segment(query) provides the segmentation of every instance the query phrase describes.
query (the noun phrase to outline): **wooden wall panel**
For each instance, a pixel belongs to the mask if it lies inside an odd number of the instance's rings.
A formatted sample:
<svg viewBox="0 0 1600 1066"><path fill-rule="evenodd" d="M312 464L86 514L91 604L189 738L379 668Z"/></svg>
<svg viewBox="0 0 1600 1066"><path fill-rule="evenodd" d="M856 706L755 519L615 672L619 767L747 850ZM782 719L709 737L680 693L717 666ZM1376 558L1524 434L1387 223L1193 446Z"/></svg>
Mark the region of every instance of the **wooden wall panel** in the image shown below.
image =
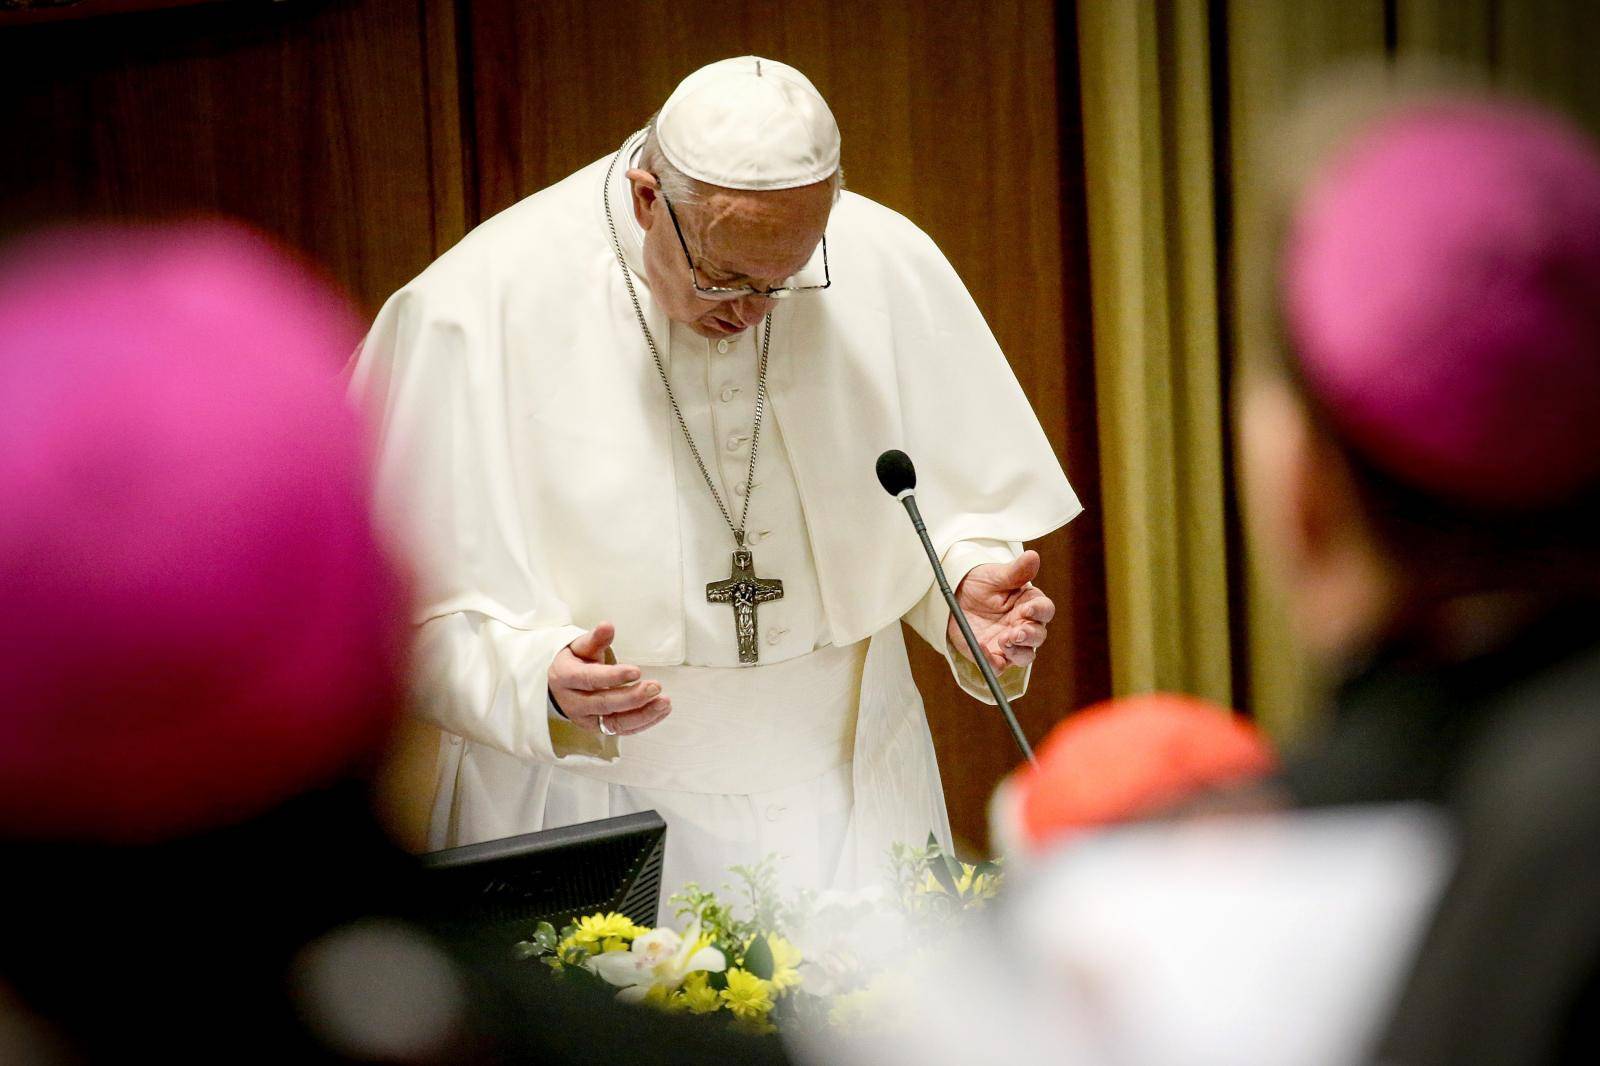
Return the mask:
<svg viewBox="0 0 1600 1066"><path fill-rule="evenodd" d="M467 7L461 47L469 57L470 133L477 165L476 214L481 219L615 149L626 134L640 126L684 75L711 60L753 52L791 63L806 73L829 100L841 126L848 186L906 214L933 236L959 271L998 337L1090 513L1039 545L1046 564L1041 582L1063 606L1029 695L1016 706L1027 732L1037 740L1062 714L1109 692L1104 580L1097 509L1092 382L1086 331L1081 172L1075 72L1058 70L1058 54L1073 64L1070 13L1060 43L1054 5L1043 0L929 5L912 0L864 4L847 0L794 0L780 5L734 6L708 18L683 5L640 3L620 8L571 0L478 0ZM913 665L927 702L957 835L982 848L986 798L998 777L1018 761L1000 716L961 695L932 651L913 640Z"/></svg>
<svg viewBox="0 0 1600 1066"><path fill-rule="evenodd" d="M246 220L304 252L352 292L367 314L465 232L467 167L459 123L456 10L448 0L363 0L359 3L289 0L281 3L234 3L23 27L0 20L0 145L0 236L51 222L95 218L140 219L220 213ZM438 731L411 724L400 734L383 789L386 813L404 843L420 850L432 786Z"/></svg>
<svg viewBox="0 0 1600 1066"><path fill-rule="evenodd" d="M463 230L460 181L436 207L429 153L457 123L453 112L431 116L445 126L440 138L431 138L423 9L417 0L366 0L360 3L294 0L276 4L221 4L35 26L0 28L0 142L7 146L6 166L0 172L0 233L69 218L148 218L218 211L256 224L325 264L369 312Z"/></svg>

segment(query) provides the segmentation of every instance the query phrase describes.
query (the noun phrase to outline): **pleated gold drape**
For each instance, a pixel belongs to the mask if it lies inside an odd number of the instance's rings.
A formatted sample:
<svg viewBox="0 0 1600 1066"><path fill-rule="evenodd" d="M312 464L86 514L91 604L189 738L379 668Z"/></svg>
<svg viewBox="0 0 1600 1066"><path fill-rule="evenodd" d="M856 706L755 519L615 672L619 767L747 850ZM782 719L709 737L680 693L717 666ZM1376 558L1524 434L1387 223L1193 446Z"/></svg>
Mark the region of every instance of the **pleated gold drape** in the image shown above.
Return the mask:
<svg viewBox="0 0 1600 1066"><path fill-rule="evenodd" d="M1113 687L1117 693L1155 689L1183 689L1225 702L1231 700L1227 553L1225 537L1223 423L1219 339L1210 53L1205 0L1083 4L1078 11L1092 306Z"/></svg>
<svg viewBox="0 0 1600 1066"><path fill-rule="evenodd" d="M1315 76L1358 58L1441 56L1504 86L1548 100L1600 127L1600 4L1579 0L1082 0L1076 5L1113 689L1119 694L1157 689L1186 691L1250 710L1280 738L1308 725L1315 686L1256 548L1246 541L1230 470L1232 451L1226 392L1241 338L1248 336L1239 293L1269 252L1255 235L1267 188L1256 160L1269 148L1278 116Z"/></svg>

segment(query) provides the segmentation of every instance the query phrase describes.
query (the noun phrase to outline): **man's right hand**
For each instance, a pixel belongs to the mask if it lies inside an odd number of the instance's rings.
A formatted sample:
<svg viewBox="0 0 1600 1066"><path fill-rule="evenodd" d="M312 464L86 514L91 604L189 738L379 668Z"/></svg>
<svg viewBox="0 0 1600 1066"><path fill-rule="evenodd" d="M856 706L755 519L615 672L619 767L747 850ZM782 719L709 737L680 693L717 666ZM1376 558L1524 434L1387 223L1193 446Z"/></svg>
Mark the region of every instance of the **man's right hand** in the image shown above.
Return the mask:
<svg viewBox="0 0 1600 1066"><path fill-rule="evenodd" d="M671 711L670 700L662 696L658 682L641 680L641 672L637 666L605 663L606 652L615 638L615 628L610 622L603 622L572 642L556 656L548 675L549 692L564 715L577 726L591 732L600 732L603 718L609 735L629 735L648 729L666 717Z"/></svg>

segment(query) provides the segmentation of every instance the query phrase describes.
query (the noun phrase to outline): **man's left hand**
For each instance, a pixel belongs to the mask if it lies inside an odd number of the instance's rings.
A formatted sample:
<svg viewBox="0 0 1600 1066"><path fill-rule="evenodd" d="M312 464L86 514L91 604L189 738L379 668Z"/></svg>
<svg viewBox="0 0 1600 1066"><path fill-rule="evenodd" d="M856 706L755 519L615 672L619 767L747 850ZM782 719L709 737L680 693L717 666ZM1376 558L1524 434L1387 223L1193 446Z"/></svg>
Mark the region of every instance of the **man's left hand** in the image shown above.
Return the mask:
<svg viewBox="0 0 1600 1066"><path fill-rule="evenodd" d="M991 666L997 670L1031 664L1046 638L1048 623L1054 618L1055 606L1048 596L1030 583L1039 573L1041 561L1037 551L1027 550L1010 564L985 564L972 568L957 587L956 596ZM947 628L947 637L951 644L970 660L972 656L952 612Z"/></svg>

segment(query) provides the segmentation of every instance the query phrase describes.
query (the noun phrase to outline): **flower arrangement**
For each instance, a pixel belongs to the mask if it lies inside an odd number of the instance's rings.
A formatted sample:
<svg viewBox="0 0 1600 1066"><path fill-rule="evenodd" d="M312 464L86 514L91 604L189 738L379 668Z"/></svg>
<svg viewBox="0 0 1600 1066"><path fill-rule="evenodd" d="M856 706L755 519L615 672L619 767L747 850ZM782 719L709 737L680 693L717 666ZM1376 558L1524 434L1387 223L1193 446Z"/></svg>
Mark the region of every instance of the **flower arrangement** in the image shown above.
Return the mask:
<svg viewBox="0 0 1600 1066"><path fill-rule="evenodd" d="M891 850L892 877L901 910L914 921L937 925L958 919L961 912L981 908L997 895L1002 881L1001 864L994 860L974 864L962 862L944 852L931 833L927 842L921 849L897 843Z"/></svg>
<svg viewBox="0 0 1600 1066"><path fill-rule="evenodd" d="M1003 880L998 862L966 864L945 853L932 835L921 849L898 845L891 852L889 890L812 894L786 901L780 894L774 855L753 866L732 868L738 887L724 886L723 896L692 883L670 898L680 927L643 928L620 914L592 914L558 931L548 922L540 922L530 939L516 945L517 954L575 979L599 981L615 989L618 1000L723 1020L744 1031L760 1034L794 1026L850 1027L867 1017L885 984L894 982L894 963L905 960L930 934L949 927L994 898Z"/></svg>

